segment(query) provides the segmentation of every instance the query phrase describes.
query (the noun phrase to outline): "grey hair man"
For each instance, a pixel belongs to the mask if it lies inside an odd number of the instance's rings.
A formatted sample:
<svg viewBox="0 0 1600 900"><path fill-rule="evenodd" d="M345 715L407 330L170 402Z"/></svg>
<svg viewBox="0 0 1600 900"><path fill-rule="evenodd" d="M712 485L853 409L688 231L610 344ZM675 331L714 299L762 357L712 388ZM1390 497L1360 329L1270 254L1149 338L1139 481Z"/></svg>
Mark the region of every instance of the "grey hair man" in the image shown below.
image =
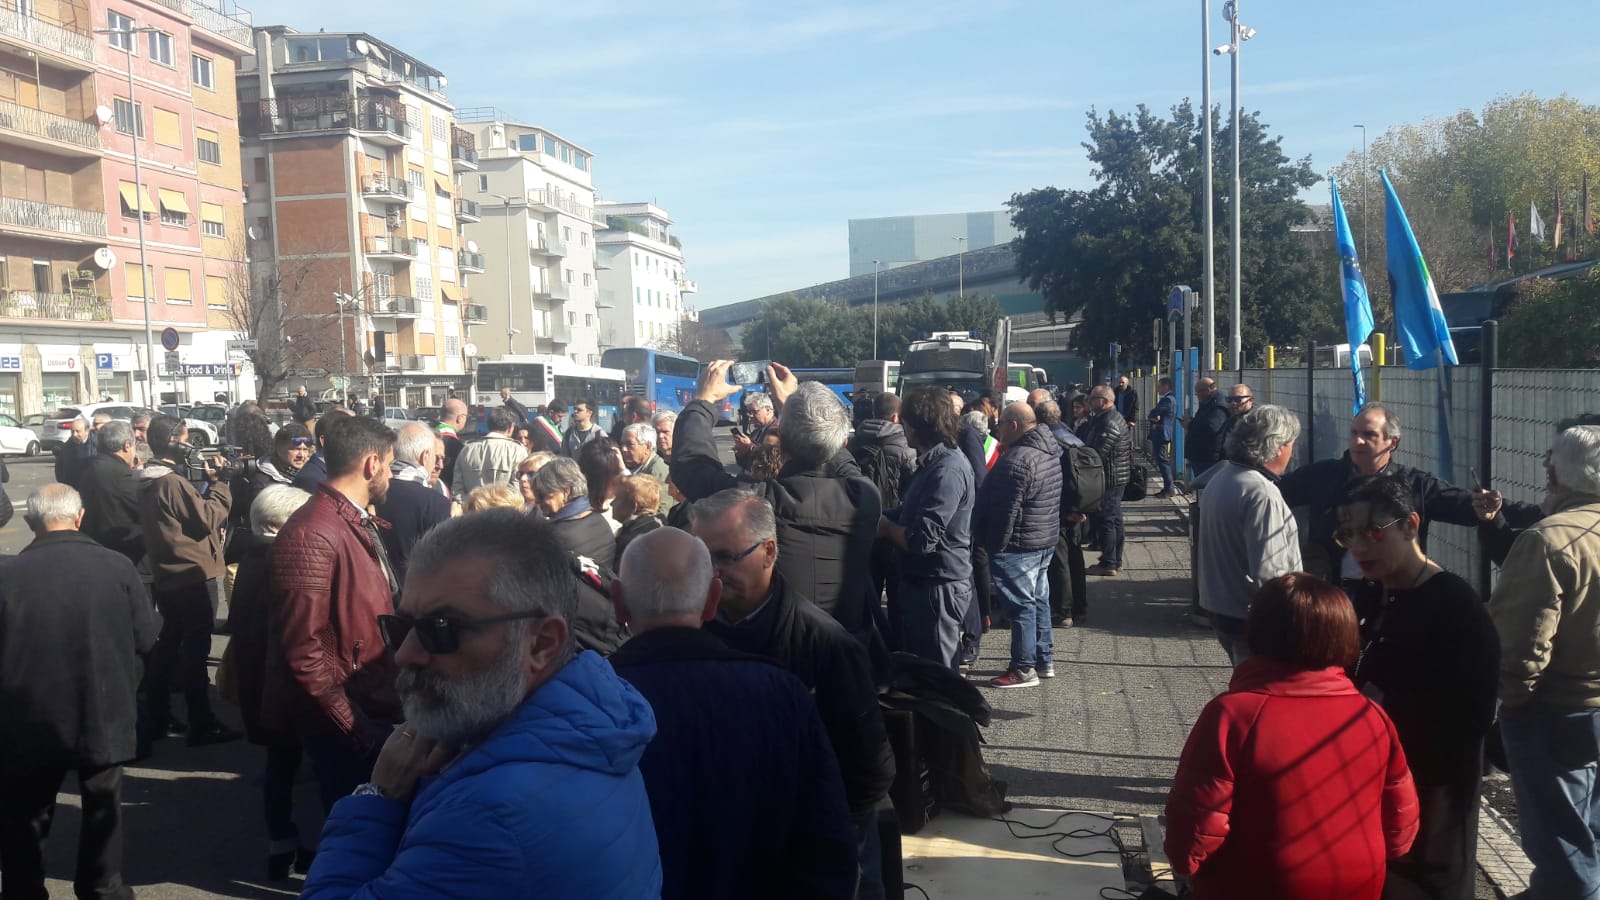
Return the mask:
<svg viewBox="0 0 1600 900"><path fill-rule="evenodd" d="M112 421L102 426L98 434L97 453L80 479L79 487L85 512L82 532L103 546L121 553L137 566L144 559L146 552L140 516L139 481L135 473L137 446L131 425L121 421Z"/></svg>
<svg viewBox="0 0 1600 900"><path fill-rule="evenodd" d="M487 415L487 435L485 439L464 447L457 459L451 487L452 496L463 498L474 489L485 484L513 484L517 467L528 454L528 450L512 436L518 421L510 410L503 406L490 409Z"/></svg>
<svg viewBox="0 0 1600 900"><path fill-rule="evenodd" d="M1088 394L1089 417L1078 430L1078 436L1086 445L1100 454L1105 470L1105 491L1100 510L1091 519L1091 526L1099 535L1101 554L1099 563L1086 569L1087 574L1110 576L1118 575L1124 563L1123 554L1126 536L1122 507L1123 488L1131 481L1133 443L1130 422L1117 407L1119 400L1107 385L1096 385ZM1137 391L1127 390L1121 395L1137 405Z"/></svg>
<svg viewBox="0 0 1600 900"><path fill-rule="evenodd" d="M655 429L657 436L657 452L665 459L670 460L672 453L672 441L674 429L678 417L677 413L670 410L659 410L651 418L650 424Z"/></svg>
<svg viewBox="0 0 1600 900"><path fill-rule="evenodd" d="M378 616L381 633L401 670L396 682L407 720L385 743L368 782L337 803L329 815L321 848L305 893L347 896L361 889L439 897L460 889L463 872L478 896L523 896L531 883L553 896L654 896L661 891L661 869L646 789L637 764L657 728L649 704L596 653L576 650L571 622L577 613L579 585L548 523L499 508L453 519L426 535L414 548L412 569L396 614ZM605 865L572 865L573 860L598 860Z"/></svg>
<svg viewBox="0 0 1600 900"><path fill-rule="evenodd" d="M1241 418L1227 438L1227 465L1215 472L1199 499L1199 545L1198 576L1201 607L1210 613L1212 627L1235 667L1249 656L1243 627L1254 592L1268 580L1303 569L1296 522L1277 485L1292 457L1301 428L1295 414L1280 406L1260 405Z"/></svg>
<svg viewBox="0 0 1600 900"><path fill-rule="evenodd" d="M77 531L84 514L78 492L63 484L46 484L29 495L24 516L35 537L6 568L0 587L0 700L8 725L0 731L0 861L7 896L47 897L43 846L56 806L56 796L68 772L76 772L82 805L75 886L80 896L132 897L121 876L122 840L120 795L123 763L136 755L135 726L140 657L152 649L160 626L132 562Z"/></svg>
<svg viewBox="0 0 1600 900"><path fill-rule="evenodd" d="M676 528L661 528L636 538L622 556L612 594L619 620L630 623L634 636L610 659L612 666L650 701L660 730L640 762L660 843L665 897L762 896L851 897L856 883L856 845L838 767L812 699L801 680L762 659L735 651L700 627L715 616L721 592L706 545ZM705 842L701 822L718 821L718 840Z"/></svg>
<svg viewBox="0 0 1600 900"><path fill-rule="evenodd" d="M797 590L833 616L869 648L881 647L871 610L878 600L871 583L871 554L882 506L880 496L845 448L850 422L842 403L826 386L814 382L800 383L787 367L775 363L768 368L768 384L780 414L779 436L788 461L775 478L760 482L756 489L772 505L785 554L777 564L781 575ZM694 501L735 485L735 479L725 471L712 432L721 403L739 389L726 380L732 360L709 362L697 385L695 401L687 405L679 417L670 478L687 500Z"/></svg>
<svg viewBox="0 0 1600 900"><path fill-rule="evenodd" d="M666 486L670 475L669 465L658 452L658 434L650 424L636 423L627 426L622 430L619 448L628 474L647 475L657 480L661 484L662 502L659 512L663 519L676 503L667 494Z"/></svg>
<svg viewBox="0 0 1600 900"><path fill-rule="evenodd" d="M1522 846L1533 864L1532 897L1591 897L1600 886L1600 854L1589 826L1589 813L1600 801L1600 788L1590 776L1600 759L1595 749L1600 735L1600 633L1600 552L1600 426L1582 424L1559 433L1546 458L1546 516L1519 534L1507 556L1488 606L1500 638L1500 722L1523 834Z"/></svg>
<svg viewBox="0 0 1600 900"><path fill-rule="evenodd" d="M380 537L399 583L404 584L411 550L420 538L430 530L451 517L451 501L431 486L439 442L434 431L422 422L409 422L398 429L391 472L392 476L386 496L376 507L377 516L390 524L388 529L380 529Z"/></svg>
<svg viewBox="0 0 1600 900"><path fill-rule="evenodd" d="M799 678L812 692L842 773L846 798L862 842L875 823L875 806L886 796L894 775L894 764L877 699L875 682L866 651L816 605L778 567L780 526L769 501L757 494L729 488L697 501L691 506L692 531L705 545L723 587L718 614L705 627L735 649L771 658ZM816 562L807 556L802 562L809 566Z"/></svg>

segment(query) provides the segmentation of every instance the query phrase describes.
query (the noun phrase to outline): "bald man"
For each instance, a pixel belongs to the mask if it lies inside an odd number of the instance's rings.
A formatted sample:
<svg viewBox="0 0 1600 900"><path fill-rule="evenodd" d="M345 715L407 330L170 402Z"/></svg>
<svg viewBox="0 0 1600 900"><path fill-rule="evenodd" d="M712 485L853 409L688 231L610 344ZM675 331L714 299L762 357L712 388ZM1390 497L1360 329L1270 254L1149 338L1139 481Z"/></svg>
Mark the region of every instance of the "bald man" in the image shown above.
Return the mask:
<svg viewBox="0 0 1600 900"><path fill-rule="evenodd" d="M468 406L459 399L453 397L448 399L441 405L437 430L445 446L443 469L440 479L443 484L448 485L453 484L455 465L463 446L459 433L466 425L468 414Z"/></svg>
<svg viewBox="0 0 1600 900"><path fill-rule="evenodd" d="M1034 411L1023 401L1006 405L1000 413L997 437L1006 448L979 488L974 515L973 538L987 549L996 599L1011 620L1012 636L1009 670L988 682L997 689L1037 686L1040 678L1054 677L1053 646L1047 568L1059 536L1062 481L1059 444L1047 429L1038 428Z"/></svg>
<svg viewBox="0 0 1600 900"><path fill-rule="evenodd" d="M857 871L856 840L836 759L809 692L798 678L767 660L735 651L699 627L716 615L722 590L705 543L676 528L664 527L635 538L624 553L611 591L619 621L629 624L634 635L609 661L652 704L658 730L640 762L660 846L664 898L731 898L760 896L853 897Z"/></svg>

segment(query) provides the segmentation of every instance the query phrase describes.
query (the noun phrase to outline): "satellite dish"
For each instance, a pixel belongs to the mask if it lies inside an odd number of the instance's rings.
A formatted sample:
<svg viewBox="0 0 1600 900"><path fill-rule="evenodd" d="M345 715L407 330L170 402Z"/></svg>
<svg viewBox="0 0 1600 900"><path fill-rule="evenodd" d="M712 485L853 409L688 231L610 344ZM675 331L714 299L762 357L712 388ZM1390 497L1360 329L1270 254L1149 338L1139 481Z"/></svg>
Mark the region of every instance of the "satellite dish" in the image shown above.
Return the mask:
<svg viewBox="0 0 1600 900"><path fill-rule="evenodd" d="M479 253L479 248L475 241L469 239L466 243L465 248L468 253Z"/></svg>
<svg viewBox="0 0 1600 900"><path fill-rule="evenodd" d="M260 236L257 228L253 226L250 226L246 228L247 237L252 240L258 239Z"/></svg>
<svg viewBox="0 0 1600 900"><path fill-rule="evenodd" d="M365 39L357 39L354 43L355 50L364 55L368 55L370 52L370 45Z"/></svg>
<svg viewBox="0 0 1600 900"><path fill-rule="evenodd" d="M104 105L100 105L95 108L95 113L97 120L100 125L105 125L114 121L114 112L111 107Z"/></svg>
<svg viewBox="0 0 1600 900"><path fill-rule="evenodd" d="M93 253L93 261L96 266L103 270L110 270L115 266L117 261L115 253L108 247L100 247Z"/></svg>
<svg viewBox="0 0 1600 900"><path fill-rule="evenodd" d="M441 75L438 79L438 83L441 88L448 86L448 80L445 76Z"/></svg>

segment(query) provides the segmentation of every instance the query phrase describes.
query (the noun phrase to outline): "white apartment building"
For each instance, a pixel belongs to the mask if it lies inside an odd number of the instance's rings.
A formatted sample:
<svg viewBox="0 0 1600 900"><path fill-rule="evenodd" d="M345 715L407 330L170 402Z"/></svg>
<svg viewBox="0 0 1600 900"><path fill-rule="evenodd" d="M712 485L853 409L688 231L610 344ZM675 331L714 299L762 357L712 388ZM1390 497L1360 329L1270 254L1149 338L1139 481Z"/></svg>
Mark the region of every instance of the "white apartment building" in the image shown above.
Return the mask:
<svg viewBox="0 0 1600 900"><path fill-rule="evenodd" d="M670 232L672 221L666 210L649 203L602 203L597 208L607 227L596 235L599 252L601 346L676 348L677 330L683 320L696 315L684 296L697 292L697 286L685 276L685 262L679 239Z"/></svg>
<svg viewBox="0 0 1600 900"><path fill-rule="evenodd" d="M486 256L486 273L474 283L474 298L487 308L488 325L474 331L478 359L493 359L507 353L563 355L581 364L599 365L595 231L605 223L596 213L592 152L541 127L513 121L497 109L459 109L458 120L475 137L480 159L477 173L462 178L462 199L476 204L477 221L466 224L464 233Z"/></svg>

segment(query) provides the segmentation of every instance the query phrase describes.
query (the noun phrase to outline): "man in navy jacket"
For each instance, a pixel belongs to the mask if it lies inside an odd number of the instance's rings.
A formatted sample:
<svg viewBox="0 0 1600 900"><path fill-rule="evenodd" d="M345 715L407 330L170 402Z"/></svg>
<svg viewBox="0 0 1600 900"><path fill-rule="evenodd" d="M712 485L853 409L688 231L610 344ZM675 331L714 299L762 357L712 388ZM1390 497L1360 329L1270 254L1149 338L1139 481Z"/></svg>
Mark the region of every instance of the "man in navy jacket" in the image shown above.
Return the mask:
<svg viewBox="0 0 1600 900"><path fill-rule="evenodd" d="M1158 399L1149 416L1150 428L1148 438L1154 458L1163 481L1163 488L1156 496L1160 498L1172 497L1174 476L1172 450L1175 439L1178 416L1173 390L1173 380L1163 375L1158 381Z"/></svg>
<svg viewBox="0 0 1600 900"><path fill-rule="evenodd" d="M651 702L658 730L640 761L660 847L663 900L764 897L851 898L855 893L857 870L856 842L837 761L805 684L768 659L735 651L700 627L717 613L722 584L714 579L710 555L702 542L675 528L661 528L637 538L623 555L612 591L619 621L629 624L634 635L610 660L613 668Z"/></svg>
<svg viewBox="0 0 1600 900"><path fill-rule="evenodd" d="M423 423L408 423L398 431L391 479L387 495L376 508L377 516L388 524L389 528L380 528L380 536L398 581L403 587L410 550L425 533L451 517L451 501L429 484L435 461L436 435Z"/></svg>

